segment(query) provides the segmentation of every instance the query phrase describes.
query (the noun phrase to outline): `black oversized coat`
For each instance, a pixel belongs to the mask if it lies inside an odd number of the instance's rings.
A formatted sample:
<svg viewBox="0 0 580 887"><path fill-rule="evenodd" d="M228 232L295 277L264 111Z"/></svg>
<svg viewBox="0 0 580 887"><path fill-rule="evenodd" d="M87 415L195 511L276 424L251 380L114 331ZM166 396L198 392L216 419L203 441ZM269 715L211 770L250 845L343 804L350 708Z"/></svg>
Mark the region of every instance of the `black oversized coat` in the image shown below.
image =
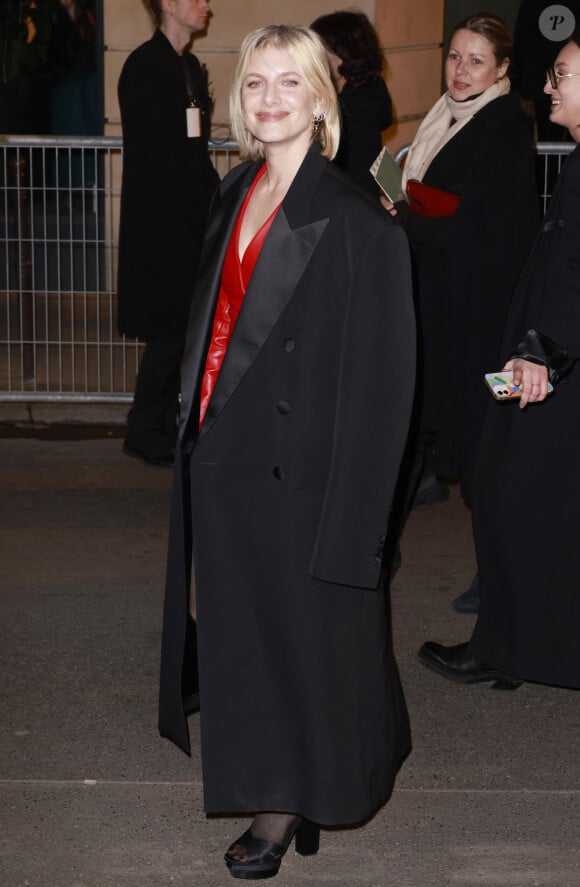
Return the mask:
<svg viewBox="0 0 580 887"><path fill-rule="evenodd" d="M474 461L488 397L481 381L484 373L498 369L500 347L512 295L539 222L531 126L512 92L489 103L443 147L430 164L422 180L427 184L460 195L459 209L451 220L420 220L421 227L443 225L448 229L447 247L413 242L417 281L417 305L422 357L419 389L422 431L437 432L437 466L442 473L459 474L463 493L470 501ZM407 230L412 241L414 232L410 223Z"/></svg>
<svg viewBox="0 0 580 887"><path fill-rule="evenodd" d="M209 223L183 365L183 401L171 520L161 673L160 731L188 751L189 739L181 703L181 679L192 545L195 565L205 805L207 811L295 810L320 823L352 822L362 818L387 797L396 770L409 747L407 715L389 637L381 577L381 557L390 506L408 426L414 381L414 329L408 249L404 234L313 147L307 155L272 224L256 266L200 433L198 433L199 391L225 253L238 211L260 164L246 164L233 170L219 189Z"/></svg>
<svg viewBox="0 0 580 887"><path fill-rule="evenodd" d="M476 476L473 521L481 587L481 608L471 645L479 658L521 679L580 688L580 458L580 367L577 362L544 402L519 410L517 403L489 403ZM550 338L577 361L580 356L580 150L577 146L565 165L516 292L503 347L503 362L513 355L528 330L534 328Z"/></svg>
<svg viewBox="0 0 580 887"><path fill-rule="evenodd" d="M118 90L123 130L123 169L119 245L118 294L118 324L120 332L130 336L179 340L183 335L191 302L194 280L211 197L219 180L208 155L209 101L206 73L195 56L189 60L193 86L202 110L203 134L201 138L188 138L186 126L187 89L183 61L162 32L157 30L151 39L139 47L126 59L119 81Z"/></svg>

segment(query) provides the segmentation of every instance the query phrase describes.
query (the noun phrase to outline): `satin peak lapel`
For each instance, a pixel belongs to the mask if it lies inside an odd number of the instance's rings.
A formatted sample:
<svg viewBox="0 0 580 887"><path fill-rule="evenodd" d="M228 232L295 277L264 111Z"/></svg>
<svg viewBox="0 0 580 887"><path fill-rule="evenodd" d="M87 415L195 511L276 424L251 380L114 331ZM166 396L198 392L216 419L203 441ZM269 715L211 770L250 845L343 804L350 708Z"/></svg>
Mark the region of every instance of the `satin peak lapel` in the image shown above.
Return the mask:
<svg viewBox="0 0 580 887"><path fill-rule="evenodd" d="M209 404L200 435L207 433L255 359L289 301L328 223L328 217L293 230L290 226L282 205L276 216L265 241L253 274Z"/></svg>

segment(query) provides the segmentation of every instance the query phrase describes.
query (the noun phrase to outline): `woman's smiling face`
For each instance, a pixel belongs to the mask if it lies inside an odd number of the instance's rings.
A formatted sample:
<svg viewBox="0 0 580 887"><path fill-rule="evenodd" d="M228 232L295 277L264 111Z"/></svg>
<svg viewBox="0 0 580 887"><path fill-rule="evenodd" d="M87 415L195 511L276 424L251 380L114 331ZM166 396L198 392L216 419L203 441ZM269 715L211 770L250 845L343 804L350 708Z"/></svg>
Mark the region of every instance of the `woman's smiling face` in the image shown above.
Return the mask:
<svg viewBox="0 0 580 887"><path fill-rule="evenodd" d="M467 29L459 29L452 37L445 65L445 77L447 88L452 98L457 101L461 101L482 93L505 75L509 64L507 59L498 66L491 42L484 37Z"/></svg>
<svg viewBox="0 0 580 887"><path fill-rule="evenodd" d="M571 41L562 48L554 64L557 86L553 87L548 77L543 91L551 97L550 121L567 128L575 142L580 141L580 47Z"/></svg>
<svg viewBox="0 0 580 887"><path fill-rule="evenodd" d="M245 124L254 137L266 145L282 143L291 144L304 143L305 150L311 142L314 116L319 110L319 106L309 89L304 75L296 61L287 50L270 44L250 55L242 86L242 102Z"/></svg>

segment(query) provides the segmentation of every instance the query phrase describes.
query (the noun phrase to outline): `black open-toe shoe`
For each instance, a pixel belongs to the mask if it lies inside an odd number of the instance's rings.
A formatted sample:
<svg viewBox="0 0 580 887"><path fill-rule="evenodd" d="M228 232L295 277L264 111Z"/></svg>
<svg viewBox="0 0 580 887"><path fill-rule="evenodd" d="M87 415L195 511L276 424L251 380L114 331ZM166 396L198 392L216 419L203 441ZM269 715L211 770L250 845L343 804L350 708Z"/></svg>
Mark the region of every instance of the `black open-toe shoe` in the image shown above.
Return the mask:
<svg viewBox="0 0 580 887"><path fill-rule="evenodd" d="M294 836L296 852L303 856L313 855L317 853L319 848L319 826L298 817L288 828L281 844L255 838L249 829L232 844L224 857L229 870L233 877L251 880L267 879L276 875L279 871L282 859ZM244 852L242 860L231 854L235 846L243 848Z"/></svg>

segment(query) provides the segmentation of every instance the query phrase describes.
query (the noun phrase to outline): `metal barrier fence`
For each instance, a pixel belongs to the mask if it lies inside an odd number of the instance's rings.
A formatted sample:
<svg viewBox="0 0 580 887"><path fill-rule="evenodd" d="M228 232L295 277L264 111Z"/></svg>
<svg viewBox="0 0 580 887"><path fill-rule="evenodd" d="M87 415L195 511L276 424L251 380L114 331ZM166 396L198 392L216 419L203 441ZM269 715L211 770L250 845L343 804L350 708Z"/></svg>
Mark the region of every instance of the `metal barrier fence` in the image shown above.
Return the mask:
<svg viewBox="0 0 580 887"><path fill-rule="evenodd" d="M0 136L0 401L49 402L119 403L131 401L142 345L136 340L119 336L116 329L115 291L117 268L117 241L122 163L122 138ZM238 160L237 144L224 140L211 142L210 151L221 176Z"/></svg>
<svg viewBox="0 0 580 887"><path fill-rule="evenodd" d="M552 193L555 182L564 162L567 157L575 148L576 144L572 142L568 143L541 143L537 145L537 151L538 157L543 157L543 162L541 166L541 180L538 184L540 198L541 200L542 212L545 213Z"/></svg>
<svg viewBox="0 0 580 887"><path fill-rule="evenodd" d="M123 403L131 401L141 348L140 342L117 335L116 329L115 294L118 224L122 159L121 138L0 136L0 401L43 402ZM547 143L538 145L538 156L543 158L540 188L544 211L565 156L573 150L574 144ZM214 162L222 176L238 159L237 146L233 141L211 142ZM404 159L406 148L397 153L398 163Z"/></svg>

